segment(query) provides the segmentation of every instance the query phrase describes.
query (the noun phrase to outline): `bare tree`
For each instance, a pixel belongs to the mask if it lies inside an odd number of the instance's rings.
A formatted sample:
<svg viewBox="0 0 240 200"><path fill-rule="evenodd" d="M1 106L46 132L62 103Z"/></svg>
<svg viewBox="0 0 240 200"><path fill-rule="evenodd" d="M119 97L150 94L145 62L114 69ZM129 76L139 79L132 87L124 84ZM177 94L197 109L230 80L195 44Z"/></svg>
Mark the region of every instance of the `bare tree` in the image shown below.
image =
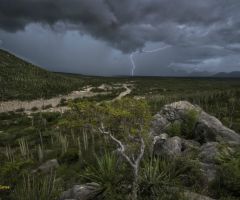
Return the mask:
<svg viewBox="0 0 240 200"><path fill-rule="evenodd" d="M113 142L119 146L118 150L125 160L129 163L133 170L134 180L133 179L132 192L132 200L137 200L138 186L139 173L139 169L140 163L143 157L145 150L145 142L143 138L142 136L141 138L141 134L139 134L140 144L141 142L140 149L140 150L137 156L135 156L133 152L131 155L127 155L125 145L119 140L115 137L114 137L110 131L106 131L105 127L104 126L102 122L101 124L101 128L99 128L100 133L101 133L108 136ZM141 133L141 130L140 131Z"/></svg>

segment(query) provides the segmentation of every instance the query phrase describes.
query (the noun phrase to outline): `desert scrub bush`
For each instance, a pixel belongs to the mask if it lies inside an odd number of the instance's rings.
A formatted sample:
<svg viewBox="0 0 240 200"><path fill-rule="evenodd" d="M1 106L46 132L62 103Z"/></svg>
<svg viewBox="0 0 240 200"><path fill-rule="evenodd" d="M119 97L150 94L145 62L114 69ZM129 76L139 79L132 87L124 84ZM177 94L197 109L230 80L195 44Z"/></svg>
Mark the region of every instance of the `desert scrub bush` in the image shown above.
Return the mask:
<svg viewBox="0 0 240 200"><path fill-rule="evenodd" d="M13 193L14 199L19 200L55 200L58 198L60 190L60 186L58 184L56 180L55 174L51 172L51 174L49 175L44 176L36 175L27 175L23 176L23 178L22 182L17 185Z"/></svg>
<svg viewBox="0 0 240 200"><path fill-rule="evenodd" d="M61 99L58 105L57 106L57 107L66 106L67 104L67 99L65 98L61 98Z"/></svg>
<svg viewBox="0 0 240 200"><path fill-rule="evenodd" d="M22 174L26 173L33 165L34 164L32 160L28 160L24 161L14 160L16 161L8 162L4 162L4 163L0 165L0 176L1 184L10 185L8 186L14 187L17 182L21 179Z"/></svg>
<svg viewBox="0 0 240 200"><path fill-rule="evenodd" d="M114 154L106 153L101 157L96 156L96 165L89 165L85 170L82 176L82 177L88 181L95 182L101 185L103 191L104 199L112 200L113 199L118 199L120 200L123 194L120 190L120 185L124 178L123 174L119 172L122 172L122 166L121 164L117 162L117 158Z"/></svg>
<svg viewBox="0 0 240 200"><path fill-rule="evenodd" d="M55 123L61 116L62 115L58 112L45 112L41 114L43 118L47 120L48 123Z"/></svg>
<svg viewBox="0 0 240 200"><path fill-rule="evenodd" d="M24 112L26 110L23 108L18 108L20 109L16 109L15 112Z"/></svg>
<svg viewBox="0 0 240 200"><path fill-rule="evenodd" d="M52 105L50 104L46 105L43 105L41 108L44 110L51 108L52 108Z"/></svg>
<svg viewBox="0 0 240 200"><path fill-rule="evenodd" d="M33 112L38 110L38 107L35 106L31 108L31 112L32 110Z"/></svg>
<svg viewBox="0 0 240 200"><path fill-rule="evenodd" d="M58 158L60 159L58 159L61 164L67 164L69 165L78 161L79 157L79 153L77 149L68 149L70 150L66 150L68 151L64 153Z"/></svg>

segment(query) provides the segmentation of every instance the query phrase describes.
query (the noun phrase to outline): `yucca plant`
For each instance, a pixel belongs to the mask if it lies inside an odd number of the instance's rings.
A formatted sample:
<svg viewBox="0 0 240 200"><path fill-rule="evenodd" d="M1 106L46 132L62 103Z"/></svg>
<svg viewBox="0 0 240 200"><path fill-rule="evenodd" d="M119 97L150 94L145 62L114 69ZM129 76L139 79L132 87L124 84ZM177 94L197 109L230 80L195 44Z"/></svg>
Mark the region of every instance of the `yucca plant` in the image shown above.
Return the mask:
<svg viewBox="0 0 240 200"><path fill-rule="evenodd" d="M86 168L86 169L82 177L88 180L89 181L95 182L101 185L105 199L117 199L118 196L117 191L118 185L121 180L121 177L119 173L118 174L119 167L117 163L117 160L115 155L109 153L105 153L103 157L100 158L96 156L96 165L92 165Z"/></svg>
<svg viewBox="0 0 240 200"><path fill-rule="evenodd" d="M156 197L163 191L167 188L172 187L176 185L178 176L180 172L177 170L176 165L174 161L168 159L158 158L151 158L151 159L144 162L142 167L140 179L140 183L141 193L150 195L151 196Z"/></svg>

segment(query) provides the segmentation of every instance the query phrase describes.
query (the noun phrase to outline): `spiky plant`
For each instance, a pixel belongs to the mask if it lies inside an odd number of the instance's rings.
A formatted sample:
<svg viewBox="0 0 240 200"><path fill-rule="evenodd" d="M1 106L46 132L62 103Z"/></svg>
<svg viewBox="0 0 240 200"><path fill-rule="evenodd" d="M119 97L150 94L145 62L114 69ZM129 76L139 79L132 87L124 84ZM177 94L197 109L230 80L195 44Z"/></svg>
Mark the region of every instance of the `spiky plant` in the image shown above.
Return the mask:
<svg viewBox="0 0 240 200"><path fill-rule="evenodd" d="M88 180L89 181L95 182L101 185L102 186L103 194L107 199L117 199L119 195L117 191L118 186L119 187L118 183L121 181L121 177L118 172L119 168L116 157L115 155L109 153L105 153L102 158L101 156L100 158L96 156L96 165L92 165L86 168L86 169L82 177Z"/></svg>
<svg viewBox="0 0 240 200"><path fill-rule="evenodd" d="M153 158L144 162L142 167L141 174L140 178L141 192L144 195L148 195L153 197L156 198L162 193L167 193L166 189L176 185L179 172L176 167L176 166L175 162L168 159L165 159Z"/></svg>

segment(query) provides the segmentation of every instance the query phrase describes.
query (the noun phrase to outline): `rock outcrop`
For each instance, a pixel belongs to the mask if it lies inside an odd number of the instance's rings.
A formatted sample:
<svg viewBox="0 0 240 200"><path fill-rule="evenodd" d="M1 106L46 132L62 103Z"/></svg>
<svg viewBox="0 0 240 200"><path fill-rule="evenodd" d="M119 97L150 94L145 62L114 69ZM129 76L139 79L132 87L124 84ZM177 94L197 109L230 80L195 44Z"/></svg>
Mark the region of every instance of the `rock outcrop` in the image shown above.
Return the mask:
<svg viewBox="0 0 240 200"><path fill-rule="evenodd" d="M167 105L165 105L161 111L155 115L152 124L152 134L155 136L159 135L165 132L167 127L171 124L176 121L184 121L185 114L189 111L194 110L198 113L198 117L194 131L194 139L202 143L217 141L218 142L225 142L229 143L240 144L240 135L234 131L226 127L215 117L210 115L203 111L200 107L192 105L192 104L186 101L177 102Z"/></svg>
<svg viewBox="0 0 240 200"><path fill-rule="evenodd" d="M196 155L194 159L198 160L203 174L206 178L208 182L212 181L215 177L218 163L218 159L224 151L225 156L229 152L234 152L234 146L240 146L240 136L239 134L223 125L218 119L210 115L205 112L199 107L192 104L186 101L181 101L166 105L165 105L161 111L155 115L152 124L151 134L154 139L154 144L153 151L155 155L159 156L163 155L177 157L192 155L192 154ZM168 132L170 127L177 123L182 124L186 123L186 116L190 111L194 111L197 115L190 138L185 137L185 133L181 131L180 135L170 137L166 132Z"/></svg>

